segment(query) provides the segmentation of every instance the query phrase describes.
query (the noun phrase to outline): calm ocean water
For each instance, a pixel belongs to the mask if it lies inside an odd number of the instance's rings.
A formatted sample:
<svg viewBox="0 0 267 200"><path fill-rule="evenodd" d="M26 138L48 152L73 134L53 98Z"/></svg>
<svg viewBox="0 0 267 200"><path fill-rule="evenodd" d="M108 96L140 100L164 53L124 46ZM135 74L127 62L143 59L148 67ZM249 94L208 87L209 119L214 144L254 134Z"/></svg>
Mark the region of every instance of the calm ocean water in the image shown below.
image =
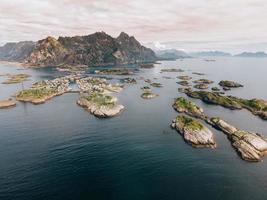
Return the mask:
<svg viewBox="0 0 267 200"><path fill-rule="evenodd" d="M127 86L125 90L118 94L119 100L127 108L120 116L109 119L97 119L76 105L78 94L67 94L53 99L44 104L36 106L29 104L20 103L13 109L0 110L0 200L26 200L47 199L51 200L72 199L112 199L121 200L174 199L251 200L267 200L267 158L261 163L249 163L241 160L232 147L224 134L209 127L214 132L218 145L217 149L195 149L185 143L180 135L169 127L171 120L178 115L171 107L174 98L184 95L177 92L176 76L181 74L192 75L194 79L203 77L190 74L194 71L206 73L204 77L213 80L217 83L222 79L235 80L246 86L226 93L233 95L248 98L262 98L267 99L266 87L267 83L267 59L241 58L216 58L216 62L206 62L202 59L188 59L181 61L164 61L151 69L141 69L135 77L158 78L157 82L161 82L165 87L153 89L161 96L151 100L144 100L140 98L141 92L140 87L147 85L139 79L138 84ZM267 121L262 120L246 111L233 111L217 106L207 105L198 100L192 100L202 107L209 116L218 116L223 118L241 129L259 132L267 137ZM31 80L23 84L9 85L0 84L0 99L7 98L19 89L30 86L31 82L60 75L60 73L50 69L32 70L20 70L16 67L7 66L0 64L0 74L9 72L16 73L28 73L32 75ZM175 68L187 70L183 73L159 73L161 68ZM169 76L175 79L163 79L162 76ZM4 77L0 77L0 82L4 81Z"/></svg>

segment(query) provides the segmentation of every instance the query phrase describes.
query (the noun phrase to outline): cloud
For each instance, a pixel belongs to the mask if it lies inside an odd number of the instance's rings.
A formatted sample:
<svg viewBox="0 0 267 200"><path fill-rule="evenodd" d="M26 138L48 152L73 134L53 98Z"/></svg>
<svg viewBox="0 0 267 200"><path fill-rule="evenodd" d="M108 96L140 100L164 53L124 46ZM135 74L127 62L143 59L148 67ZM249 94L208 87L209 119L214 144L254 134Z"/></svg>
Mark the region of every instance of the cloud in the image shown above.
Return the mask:
<svg viewBox="0 0 267 200"><path fill-rule="evenodd" d="M240 41L267 42L265 38L267 27L265 20L267 17L267 5L264 0L222 0L220 1L214 0L137 0L133 1L129 0L25 0L2 0L0 7L0 44L9 41L32 40L37 40L46 37L47 35L60 36L84 35L99 31L104 31L116 37L122 30L134 36L139 40L144 43L156 41L164 42L173 41L191 41L200 42L208 40L226 42Z"/></svg>

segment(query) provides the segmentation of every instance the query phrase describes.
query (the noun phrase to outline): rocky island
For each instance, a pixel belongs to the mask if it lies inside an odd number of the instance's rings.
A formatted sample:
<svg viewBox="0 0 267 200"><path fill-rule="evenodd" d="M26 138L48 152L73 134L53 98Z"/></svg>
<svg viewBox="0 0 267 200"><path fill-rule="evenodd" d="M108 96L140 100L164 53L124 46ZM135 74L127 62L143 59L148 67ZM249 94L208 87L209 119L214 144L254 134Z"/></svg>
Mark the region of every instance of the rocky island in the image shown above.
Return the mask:
<svg viewBox="0 0 267 200"><path fill-rule="evenodd" d="M154 98L158 96L159 95L155 94L149 90L144 90L144 91L141 96L143 99L150 99Z"/></svg>
<svg viewBox="0 0 267 200"><path fill-rule="evenodd" d="M223 87L232 88L245 87L241 84L233 81L225 80L223 80L219 82L219 85Z"/></svg>
<svg viewBox="0 0 267 200"><path fill-rule="evenodd" d="M210 124L214 126L216 128L224 132L228 137L232 144L232 145L237 151L240 155L242 159L249 161L261 161L263 157L267 154L267 139L263 137L263 136L257 133L253 133L246 131L240 130L219 118L211 118L210 120Z"/></svg>
<svg viewBox="0 0 267 200"><path fill-rule="evenodd" d="M117 98L115 97L98 92L92 92L89 94L82 94L77 102L77 104L83 107L87 110L92 114L97 117L102 118L112 117L118 115L124 108L124 106L117 103Z"/></svg>
<svg viewBox="0 0 267 200"><path fill-rule="evenodd" d="M192 77L185 75L181 75L183 76L179 76L176 78L186 81L188 81L192 79Z"/></svg>
<svg viewBox="0 0 267 200"><path fill-rule="evenodd" d="M186 94L190 97L200 99L205 102L211 104L220 105L227 108L234 110L236 109L240 109L244 108L248 110L253 114L256 115L265 120L267 120L267 103L265 100L257 99L244 99L236 97L230 96L224 96L218 93L219 92L198 91L186 91Z"/></svg>
<svg viewBox="0 0 267 200"><path fill-rule="evenodd" d="M174 119L171 125L171 127L175 129L183 136L185 141L194 147L205 147L214 148L217 146L216 145L213 134L207 127L202 124L197 120L190 117L183 115L181 115Z"/></svg>
<svg viewBox="0 0 267 200"><path fill-rule="evenodd" d="M15 84L20 83L26 81L27 81L30 76L31 75L25 74L7 74L6 77L7 75L8 79L1 83L4 84Z"/></svg>
<svg viewBox="0 0 267 200"><path fill-rule="evenodd" d="M200 119L204 119L205 117L203 111L204 110L191 101L186 99L183 97L178 97L180 98L176 98L173 105L173 108L177 111L181 113L184 113L193 117L200 118Z"/></svg>

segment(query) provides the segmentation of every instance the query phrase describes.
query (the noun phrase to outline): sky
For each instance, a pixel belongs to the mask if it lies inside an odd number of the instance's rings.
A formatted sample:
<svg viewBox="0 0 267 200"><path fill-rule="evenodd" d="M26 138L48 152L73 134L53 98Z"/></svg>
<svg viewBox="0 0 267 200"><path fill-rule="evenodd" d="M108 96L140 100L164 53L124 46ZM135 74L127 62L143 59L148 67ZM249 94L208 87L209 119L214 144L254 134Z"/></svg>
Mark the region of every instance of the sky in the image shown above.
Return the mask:
<svg viewBox="0 0 267 200"><path fill-rule="evenodd" d="M122 31L134 36L142 43L150 47L163 49L166 48L175 48L188 51L209 50L222 50L231 52L246 51L267 51L267 4L266 0L1 0L0 7L0 44L2 45L7 42L12 42L30 40L36 41L50 35L55 37L62 36L87 35L99 31L103 31L115 37Z"/></svg>

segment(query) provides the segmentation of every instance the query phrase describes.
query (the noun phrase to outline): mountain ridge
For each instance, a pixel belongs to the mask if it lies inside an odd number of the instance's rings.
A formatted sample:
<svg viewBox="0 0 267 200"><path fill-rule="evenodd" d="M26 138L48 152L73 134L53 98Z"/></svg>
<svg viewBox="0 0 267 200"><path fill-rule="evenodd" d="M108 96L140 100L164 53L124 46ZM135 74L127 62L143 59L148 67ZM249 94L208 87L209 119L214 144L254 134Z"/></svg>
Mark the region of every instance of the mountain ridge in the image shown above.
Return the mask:
<svg viewBox="0 0 267 200"><path fill-rule="evenodd" d="M122 31L117 38L114 38L104 32L97 32L92 34L83 36L63 37L58 37L58 39L51 36L36 42L22 42L7 44L0 48L0 59L10 61L18 61L30 66L57 66L66 64L69 65L76 65L99 66L105 65L126 64L149 62L153 62L157 59L153 50L142 45L133 37Z"/></svg>

